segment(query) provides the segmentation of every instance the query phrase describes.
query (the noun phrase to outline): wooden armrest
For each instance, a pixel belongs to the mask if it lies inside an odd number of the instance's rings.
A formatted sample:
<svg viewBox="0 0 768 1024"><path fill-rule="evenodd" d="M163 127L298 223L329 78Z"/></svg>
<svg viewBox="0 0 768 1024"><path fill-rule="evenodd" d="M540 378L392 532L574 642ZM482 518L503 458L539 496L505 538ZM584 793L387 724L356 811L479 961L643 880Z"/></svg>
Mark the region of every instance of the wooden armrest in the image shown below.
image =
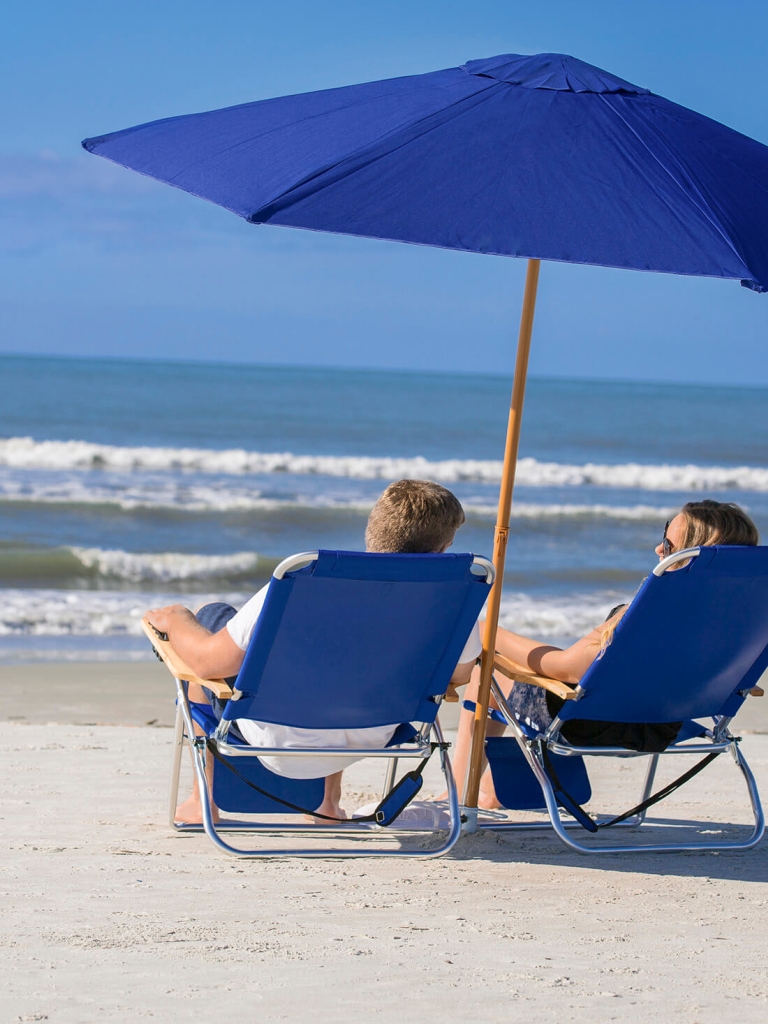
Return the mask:
<svg viewBox="0 0 768 1024"><path fill-rule="evenodd" d="M174 650L169 640L163 640L158 632L145 616L141 622L142 628L150 641L155 651L175 678L202 685L208 688L218 697L222 699L228 699L232 694L232 688L222 679L207 680L200 677L192 671Z"/></svg>
<svg viewBox="0 0 768 1024"><path fill-rule="evenodd" d="M546 690L565 700L576 699L575 687L569 684L533 673L528 669L521 666L502 655L496 652L494 660L494 668L502 674L515 681L522 682L537 686Z"/></svg>
<svg viewBox="0 0 768 1024"><path fill-rule="evenodd" d="M759 686L755 686L750 689L749 693L751 696L760 697L764 696L765 690Z"/></svg>

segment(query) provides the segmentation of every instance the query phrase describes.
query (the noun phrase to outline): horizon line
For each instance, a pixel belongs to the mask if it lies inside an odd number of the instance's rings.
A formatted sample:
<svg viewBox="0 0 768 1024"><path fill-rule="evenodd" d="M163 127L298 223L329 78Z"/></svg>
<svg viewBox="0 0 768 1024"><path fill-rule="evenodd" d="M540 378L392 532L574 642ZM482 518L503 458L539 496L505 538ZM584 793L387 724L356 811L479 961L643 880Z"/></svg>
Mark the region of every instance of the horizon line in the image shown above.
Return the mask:
<svg viewBox="0 0 768 1024"><path fill-rule="evenodd" d="M276 363L257 360L210 360L169 356L157 357L102 354L92 355L65 353L25 353L0 351L0 359L57 360L64 362L95 362L160 365L239 367L270 370L403 375L408 376L467 377L498 381L500 376L512 383L512 373L506 374L470 370L422 369L410 367L387 367L343 365L315 363ZM564 383L614 384L676 388L699 388L753 390L768 390L768 384L703 381L678 381L629 377L562 376L553 374L530 373L527 381L558 381Z"/></svg>

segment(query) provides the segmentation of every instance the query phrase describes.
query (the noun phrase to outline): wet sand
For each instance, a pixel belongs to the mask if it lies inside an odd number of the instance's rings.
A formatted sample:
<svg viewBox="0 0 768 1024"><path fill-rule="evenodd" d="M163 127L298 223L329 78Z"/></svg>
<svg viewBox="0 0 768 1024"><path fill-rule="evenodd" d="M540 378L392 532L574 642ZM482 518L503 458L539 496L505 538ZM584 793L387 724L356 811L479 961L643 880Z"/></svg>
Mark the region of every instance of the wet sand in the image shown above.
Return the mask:
<svg viewBox="0 0 768 1024"><path fill-rule="evenodd" d="M33 723L57 722L75 724L142 725L172 726L174 718L174 685L166 669L158 662L84 662L80 663L43 663L0 666L0 720ZM746 733L768 733L768 697L748 699L734 722L734 729ZM456 728L459 704L445 704L441 716L445 728ZM765 678L762 685L768 690Z"/></svg>
<svg viewBox="0 0 768 1024"><path fill-rule="evenodd" d="M159 662L84 662L80 663L42 663L0 666L0 721L14 721L30 723L58 722L72 724L151 725L169 726L173 725L175 696L173 681L165 667Z"/></svg>

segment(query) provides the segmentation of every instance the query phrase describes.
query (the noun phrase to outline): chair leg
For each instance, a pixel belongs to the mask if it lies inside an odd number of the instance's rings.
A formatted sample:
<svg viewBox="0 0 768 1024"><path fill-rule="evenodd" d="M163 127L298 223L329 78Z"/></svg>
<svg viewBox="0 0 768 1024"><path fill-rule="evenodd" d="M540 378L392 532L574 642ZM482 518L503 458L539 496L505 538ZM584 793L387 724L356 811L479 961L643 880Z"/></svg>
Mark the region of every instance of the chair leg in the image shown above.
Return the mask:
<svg viewBox="0 0 768 1024"><path fill-rule="evenodd" d="M754 819L754 829L746 840L734 841L636 845L609 845L598 842L587 845L574 839L567 829L562 819L553 788L544 767L540 749L542 741L535 741L523 748L527 758L542 788L553 830L564 844L580 853L587 854L622 853L696 852L714 850L744 850L755 846L762 839L765 829L764 815L755 779L735 739L730 748L731 753L745 780L750 798ZM647 797L655 775L656 765L651 762L643 791Z"/></svg>
<svg viewBox="0 0 768 1024"><path fill-rule="evenodd" d="M745 780L749 795L755 823L753 834L746 848L754 846L762 840L765 830L765 819L757 785L753 773L740 749L738 742L734 741L731 748L731 753Z"/></svg>
<svg viewBox="0 0 768 1024"><path fill-rule="evenodd" d="M178 804L179 783L185 736L184 723L181 706L177 703L174 732L169 801L169 823L173 828L175 825L175 811Z"/></svg>
<svg viewBox="0 0 768 1024"><path fill-rule="evenodd" d="M449 757L447 752L442 746L439 752L441 768L445 779L448 796L449 814L450 825L445 844L436 851L432 856L440 856L449 851L456 843L462 832L462 821L458 790ZM444 738L439 718L436 718L432 728L437 742L443 744Z"/></svg>
<svg viewBox="0 0 768 1024"><path fill-rule="evenodd" d="M393 758L388 761L382 795L382 799L385 798L394 786L399 758Z"/></svg>
<svg viewBox="0 0 768 1024"><path fill-rule="evenodd" d="M447 753L443 748L439 751L441 767L448 792L450 823L446 839L440 846L430 850L385 850L329 848L317 849L258 849L246 850L235 847L225 841L213 821L211 800L206 781L206 753L205 740L201 737L195 737L188 705L185 698L180 704L187 731L193 733L192 747L193 765L200 788L204 831L218 849L235 857L254 859L263 859L289 856L305 858L354 857L383 857L432 859L444 855L454 846L461 834L461 819L457 788ZM352 826L326 830L352 838L378 831L376 826L364 826L357 830ZM323 834L324 826L307 825L306 828L294 829L309 835ZM433 730L437 743L443 743L443 735L438 721L434 721ZM264 827L255 826L253 831L281 832L280 825Z"/></svg>
<svg viewBox="0 0 768 1024"><path fill-rule="evenodd" d="M639 803L642 803L651 796L659 761L659 754L653 754L650 758ZM646 818L647 809L640 812L632 821L633 827L640 827Z"/></svg>

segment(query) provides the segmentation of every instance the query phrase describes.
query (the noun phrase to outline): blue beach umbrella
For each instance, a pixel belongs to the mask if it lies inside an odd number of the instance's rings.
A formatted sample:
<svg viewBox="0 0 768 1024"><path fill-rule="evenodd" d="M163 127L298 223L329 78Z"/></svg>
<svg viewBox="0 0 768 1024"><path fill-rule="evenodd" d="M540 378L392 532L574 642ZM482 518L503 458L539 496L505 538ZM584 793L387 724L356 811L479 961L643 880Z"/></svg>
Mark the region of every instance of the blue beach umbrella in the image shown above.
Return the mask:
<svg viewBox="0 0 768 1024"><path fill-rule="evenodd" d="M731 278L756 291L768 291L768 148L712 120L577 59L561 54L503 55L436 72L254 102L219 110L164 119L83 141L85 149L225 207L254 224L270 224L394 240L487 254L529 258L494 546L498 582L489 600L475 735L465 805L476 807L496 632L540 259L687 275Z"/></svg>

